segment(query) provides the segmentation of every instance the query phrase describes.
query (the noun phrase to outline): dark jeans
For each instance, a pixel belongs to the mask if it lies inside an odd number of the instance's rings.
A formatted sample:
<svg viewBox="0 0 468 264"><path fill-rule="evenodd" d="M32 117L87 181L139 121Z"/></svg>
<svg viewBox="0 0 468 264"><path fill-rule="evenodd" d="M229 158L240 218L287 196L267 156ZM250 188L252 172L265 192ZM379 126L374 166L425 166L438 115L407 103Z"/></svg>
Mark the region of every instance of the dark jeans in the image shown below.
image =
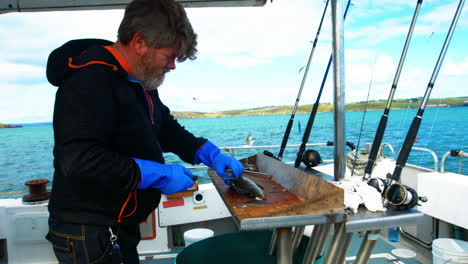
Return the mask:
<svg viewBox="0 0 468 264"><path fill-rule="evenodd" d="M46 237L52 244L54 251L59 263L74 264L83 264L102 263L117 264L115 263L135 264L139 263L138 253L136 248L140 240L140 233L138 224L130 225L120 225L120 227L113 227L112 231L118 238L116 243L120 246L120 250L116 250L112 245L110 240L111 234L109 230L109 226L89 225L59 223L49 219L49 231Z"/></svg>

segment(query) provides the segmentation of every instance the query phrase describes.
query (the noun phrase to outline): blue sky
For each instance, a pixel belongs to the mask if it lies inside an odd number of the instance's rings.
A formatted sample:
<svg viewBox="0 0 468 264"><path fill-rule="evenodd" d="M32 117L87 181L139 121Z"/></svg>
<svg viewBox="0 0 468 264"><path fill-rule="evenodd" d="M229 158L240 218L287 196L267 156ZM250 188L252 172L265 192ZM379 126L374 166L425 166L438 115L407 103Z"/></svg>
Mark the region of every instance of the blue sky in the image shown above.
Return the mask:
<svg viewBox="0 0 468 264"><path fill-rule="evenodd" d="M192 24L199 36L198 59L177 65L177 69L166 76L166 80L160 91L162 99L174 111L217 111L275 105L293 105L303 76L299 69L306 64L325 3L319 0L275 0L263 7L233 8L208 8L186 9ZM115 40L118 26L123 15L123 10L102 11L82 11L26 13L12 13L0 15L0 111L0 123L21 123L51 121L56 88L46 82L45 69L48 53L70 39L83 38L101 38ZM354 0L345 25L345 56L346 102L365 101L371 81L370 99L387 99L417 0ZM415 31L401 75L395 99L423 96L459 0L425 0L422 5ZM465 7L461 16L443 65L432 93L431 98L462 96L468 95L467 85L468 81L468 8ZM328 10L306 84L300 101L300 105L314 103L331 50L331 24ZM331 73L321 102L332 102Z"/></svg>

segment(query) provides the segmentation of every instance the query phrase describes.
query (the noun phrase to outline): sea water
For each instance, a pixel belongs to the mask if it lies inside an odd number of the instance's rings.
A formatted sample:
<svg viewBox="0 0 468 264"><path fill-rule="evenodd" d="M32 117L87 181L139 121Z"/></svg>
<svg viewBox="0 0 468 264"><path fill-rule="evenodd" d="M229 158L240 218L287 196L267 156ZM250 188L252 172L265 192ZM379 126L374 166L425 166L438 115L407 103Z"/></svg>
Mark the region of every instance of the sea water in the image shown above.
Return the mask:
<svg viewBox="0 0 468 264"><path fill-rule="evenodd" d="M27 180L44 178L52 180L53 170L53 160L52 151L54 143L52 126L27 126L19 128L0 129L0 193L27 190L24 184ZM241 146L246 144L245 139L249 134L255 138L254 146L267 145L280 145L290 116L290 114L282 115L227 117L192 119L182 119L178 121L196 136L206 137L218 146ZM468 151L468 134L465 129L468 122L468 107L453 107L449 108L434 108L426 109L416 142L413 146L432 149L440 159L445 153L453 149ZM379 122L383 112L382 110L346 112L345 117L346 140L351 142L361 149L365 148L365 143L372 143ZM389 119L383 141L391 144L394 148L397 156L402 145L417 109L399 109L390 111ZM333 140L333 113L317 113L308 143L322 143ZM288 144L300 144L309 118L309 114L296 114ZM412 151L408 163L433 169L434 165L432 156L426 152ZM321 146L312 148L319 151L323 159L333 159L333 147ZM459 165L459 159L447 158L445 167L447 171L458 173ZM294 148L286 148L283 157L283 161L294 161L298 149ZM248 150L236 150L236 158L241 158L253 155L261 150ZM180 159L172 153L164 155L167 163L181 163ZM462 170L462 174L468 175L468 165L465 160ZM1 195L0 198L18 197L23 194L17 195ZM280 149L268 149L276 155ZM385 148L385 155L390 156L389 148ZM201 171L195 174L205 173Z"/></svg>

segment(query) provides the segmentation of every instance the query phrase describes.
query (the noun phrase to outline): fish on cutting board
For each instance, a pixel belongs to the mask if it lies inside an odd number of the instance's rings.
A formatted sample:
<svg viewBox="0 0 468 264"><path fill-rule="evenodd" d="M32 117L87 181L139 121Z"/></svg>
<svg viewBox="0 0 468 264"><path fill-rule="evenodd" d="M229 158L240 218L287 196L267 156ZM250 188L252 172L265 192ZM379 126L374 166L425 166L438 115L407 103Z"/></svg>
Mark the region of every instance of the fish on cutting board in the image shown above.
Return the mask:
<svg viewBox="0 0 468 264"><path fill-rule="evenodd" d="M241 177L239 178L231 178L231 183L230 187L236 191L242 194L248 195L255 198L260 198L258 199L264 200L266 199L264 194L263 187L246 177Z"/></svg>

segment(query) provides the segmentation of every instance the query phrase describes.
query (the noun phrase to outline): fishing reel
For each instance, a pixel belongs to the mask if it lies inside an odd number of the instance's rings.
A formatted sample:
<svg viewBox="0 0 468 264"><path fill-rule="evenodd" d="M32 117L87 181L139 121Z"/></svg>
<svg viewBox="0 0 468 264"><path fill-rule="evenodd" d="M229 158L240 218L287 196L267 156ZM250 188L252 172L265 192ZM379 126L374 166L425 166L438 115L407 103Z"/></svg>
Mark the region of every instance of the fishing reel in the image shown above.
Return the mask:
<svg viewBox="0 0 468 264"><path fill-rule="evenodd" d="M384 194L384 199L388 205L387 207L394 210L398 210L398 211L411 209L417 205L419 201L424 202L428 201L426 197L419 197L418 193L412 188L408 186L398 183L391 183L387 188Z"/></svg>
<svg viewBox="0 0 468 264"><path fill-rule="evenodd" d="M388 208L399 211L404 210L410 209L418 205L418 201L424 202L428 201L426 197L419 197L418 193L412 188L392 180L392 174L388 173L386 179L376 178L371 178L367 180L367 184L375 188L382 195L384 202Z"/></svg>
<svg viewBox="0 0 468 264"><path fill-rule="evenodd" d="M389 184L390 181L387 179L375 178L371 178L367 180L367 184L370 186L374 187L377 191L383 195L384 192Z"/></svg>
<svg viewBox="0 0 468 264"><path fill-rule="evenodd" d="M315 150L312 149L310 150L305 151L302 157L302 161L307 168L315 167L316 166L322 163L323 163L323 161L321 157L319 152Z"/></svg>

